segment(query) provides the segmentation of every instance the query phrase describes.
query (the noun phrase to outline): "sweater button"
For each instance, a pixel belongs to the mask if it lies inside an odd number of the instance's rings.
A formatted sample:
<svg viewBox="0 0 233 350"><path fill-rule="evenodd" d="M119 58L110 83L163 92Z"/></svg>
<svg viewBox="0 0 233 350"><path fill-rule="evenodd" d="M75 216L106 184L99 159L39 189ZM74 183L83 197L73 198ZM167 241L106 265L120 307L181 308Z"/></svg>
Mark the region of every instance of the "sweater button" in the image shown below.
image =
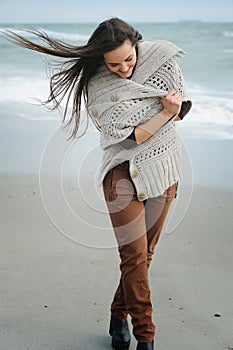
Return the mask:
<svg viewBox="0 0 233 350"><path fill-rule="evenodd" d="M148 198L146 194L144 193L139 193L138 195L138 199L141 201L147 199Z"/></svg>
<svg viewBox="0 0 233 350"><path fill-rule="evenodd" d="M131 178L134 178L138 176L138 171L137 170L134 170L130 171L130 174Z"/></svg>
<svg viewBox="0 0 233 350"><path fill-rule="evenodd" d="M91 112L94 118L97 118L98 116L98 111L97 110L93 108L92 110L91 108Z"/></svg>
<svg viewBox="0 0 233 350"><path fill-rule="evenodd" d="M115 94L111 96L111 101L114 102L118 102L120 99L118 95L116 94Z"/></svg>

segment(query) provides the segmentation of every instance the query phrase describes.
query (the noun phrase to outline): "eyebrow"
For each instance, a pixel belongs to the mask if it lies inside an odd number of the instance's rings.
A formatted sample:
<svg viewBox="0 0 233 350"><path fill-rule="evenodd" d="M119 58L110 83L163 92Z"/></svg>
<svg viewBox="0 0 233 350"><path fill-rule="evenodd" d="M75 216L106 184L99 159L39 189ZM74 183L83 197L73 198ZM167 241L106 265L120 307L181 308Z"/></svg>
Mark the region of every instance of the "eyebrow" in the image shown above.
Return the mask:
<svg viewBox="0 0 233 350"><path fill-rule="evenodd" d="M123 61L127 61L133 54L131 54ZM106 62L109 64L118 64L120 63L112 62Z"/></svg>

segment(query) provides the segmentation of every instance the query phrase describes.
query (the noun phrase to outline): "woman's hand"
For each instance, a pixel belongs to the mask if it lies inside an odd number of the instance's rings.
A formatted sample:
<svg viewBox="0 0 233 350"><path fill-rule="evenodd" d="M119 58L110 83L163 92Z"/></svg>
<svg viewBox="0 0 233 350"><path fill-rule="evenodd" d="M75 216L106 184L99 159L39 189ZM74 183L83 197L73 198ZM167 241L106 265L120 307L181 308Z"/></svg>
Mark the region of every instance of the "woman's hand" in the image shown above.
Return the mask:
<svg viewBox="0 0 233 350"><path fill-rule="evenodd" d="M168 117L172 117L174 115L178 114L180 111L182 103L182 99L181 95L174 90L171 90L165 97L160 99L160 101L162 104L164 108L163 109L160 113L162 112L164 114Z"/></svg>
<svg viewBox="0 0 233 350"><path fill-rule="evenodd" d="M161 102L164 108L160 112L156 114L150 119L144 123L137 126L134 130L135 139L137 144L141 144L153 135L175 115L179 113L181 108L182 102L182 98L175 90L171 90L165 97L160 99Z"/></svg>

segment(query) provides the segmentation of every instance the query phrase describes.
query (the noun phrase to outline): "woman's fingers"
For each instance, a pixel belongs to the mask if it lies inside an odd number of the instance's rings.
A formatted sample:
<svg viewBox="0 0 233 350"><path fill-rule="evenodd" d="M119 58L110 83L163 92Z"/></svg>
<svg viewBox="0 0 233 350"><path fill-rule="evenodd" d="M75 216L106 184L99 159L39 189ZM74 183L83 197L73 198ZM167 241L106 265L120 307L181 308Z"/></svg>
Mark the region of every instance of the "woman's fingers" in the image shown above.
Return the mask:
<svg viewBox="0 0 233 350"><path fill-rule="evenodd" d="M166 98L167 96L170 97L168 96L173 96L178 93L174 90L172 90L167 94Z"/></svg>
<svg viewBox="0 0 233 350"><path fill-rule="evenodd" d="M180 94L174 90L172 90L163 98L161 98L161 102L163 105L163 107L167 109L170 113L174 113L175 114L179 112L181 106L182 100L182 98Z"/></svg>
<svg viewBox="0 0 233 350"><path fill-rule="evenodd" d="M165 101L174 102L178 102L176 101L181 102L182 100L182 99L181 95L174 90L172 90L163 98L161 98L161 102L167 100Z"/></svg>

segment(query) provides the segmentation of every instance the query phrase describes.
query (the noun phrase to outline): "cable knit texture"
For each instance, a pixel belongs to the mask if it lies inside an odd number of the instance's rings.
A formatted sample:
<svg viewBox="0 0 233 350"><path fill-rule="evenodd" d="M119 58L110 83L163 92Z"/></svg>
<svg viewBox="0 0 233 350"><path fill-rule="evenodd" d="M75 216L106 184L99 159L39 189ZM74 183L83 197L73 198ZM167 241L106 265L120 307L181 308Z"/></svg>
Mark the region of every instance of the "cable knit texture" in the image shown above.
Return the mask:
<svg viewBox="0 0 233 350"><path fill-rule="evenodd" d="M159 98L166 96L169 90L174 89L180 93L183 101L188 101L183 75L175 59L182 56L184 52L172 43L165 41L150 42L145 40L138 43L138 60L133 75L130 79L123 79L108 70L103 64L88 84L88 101L87 108L93 122L101 133L100 144L103 151L103 158L101 166L98 172L98 182L100 186L108 171L117 165L128 160L130 165L130 175L134 184L140 201L161 195L165 190L180 179L181 173L181 143L177 134L174 120L169 121L153 135L143 143L128 149L124 147L122 142L133 132L134 128L148 120L163 108Z"/></svg>

